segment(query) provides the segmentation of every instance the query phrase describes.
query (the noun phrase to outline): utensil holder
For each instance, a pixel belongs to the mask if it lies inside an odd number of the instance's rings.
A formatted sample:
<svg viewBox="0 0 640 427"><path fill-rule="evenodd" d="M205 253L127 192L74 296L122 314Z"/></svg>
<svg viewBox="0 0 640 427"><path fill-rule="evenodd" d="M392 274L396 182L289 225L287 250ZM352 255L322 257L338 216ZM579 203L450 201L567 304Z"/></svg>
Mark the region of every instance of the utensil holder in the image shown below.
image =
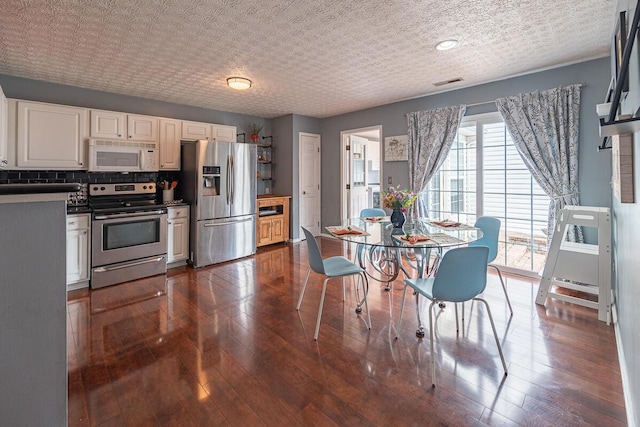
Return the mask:
<svg viewBox="0 0 640 427"><path fill-rule="evenodd" d="M174 197L174 189L169 189L167 190L163 190L162 195L163 204L164 203L168 203L173 201Z"/></svg>

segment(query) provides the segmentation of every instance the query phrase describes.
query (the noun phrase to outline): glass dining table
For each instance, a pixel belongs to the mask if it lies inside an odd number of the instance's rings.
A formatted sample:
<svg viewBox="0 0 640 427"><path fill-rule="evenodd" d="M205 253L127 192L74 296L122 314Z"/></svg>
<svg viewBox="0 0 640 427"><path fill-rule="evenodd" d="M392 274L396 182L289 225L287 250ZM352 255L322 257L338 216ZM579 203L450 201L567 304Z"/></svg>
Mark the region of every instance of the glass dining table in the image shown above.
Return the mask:
<svg viewBox="0 0 640 427"><path fill-rule="evenodd" d="M482 231L469 225L449 222L434 221L427 218L408 218L402 228L394 228L388 216L384 217L356 218L347 219L338 226L326 226L327 231L333 236L343 241L356 244L356 259L369 278L384 283L386 290L391 290L391 285L401 271L407 278L418 278L427 277L435 273L444 249L468 244L481 238ZM419 313L417 336L424 336ZM432 251L436 252L433 257Z"/></svg>

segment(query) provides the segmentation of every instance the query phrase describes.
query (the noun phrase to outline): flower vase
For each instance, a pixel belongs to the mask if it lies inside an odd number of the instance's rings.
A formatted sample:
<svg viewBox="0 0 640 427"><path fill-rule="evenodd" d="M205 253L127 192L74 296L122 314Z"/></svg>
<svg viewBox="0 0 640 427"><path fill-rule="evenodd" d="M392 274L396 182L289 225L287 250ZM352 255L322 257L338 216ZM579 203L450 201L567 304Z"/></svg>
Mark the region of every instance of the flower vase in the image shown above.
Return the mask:
<svg viewBox="0 0 640 427"><path fill-rule="evenodd" d="M402 228L406 220L405 214L402 209L393 209L390 219L392 224L394 228Z"/></svg>
<svg viewBox="0 0 640 427"><path fill-rule="evenodd" d="M253 143L257 144L259 139L259 135L257 134L252 134L251 133L250 138L253 142Z"/></svg>

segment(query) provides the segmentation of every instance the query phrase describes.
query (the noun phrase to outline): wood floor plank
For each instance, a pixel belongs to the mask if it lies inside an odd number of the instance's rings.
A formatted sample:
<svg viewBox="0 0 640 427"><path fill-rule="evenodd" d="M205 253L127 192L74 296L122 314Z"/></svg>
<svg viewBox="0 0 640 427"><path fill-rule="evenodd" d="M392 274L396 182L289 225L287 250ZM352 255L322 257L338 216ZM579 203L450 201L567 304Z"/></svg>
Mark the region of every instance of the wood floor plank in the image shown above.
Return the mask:
<svg viewBox="0 0 640 427"><path fill-rule="evenodd" d="M416 301L408 294L401 331L395 339L403 287L401 277L393 283L390 291L372 279L368 295L372 329L365 324L366 314L354 312L363 290L349 280L344 302L339 278L329 281L318 341L313 340L323 277L312 272L300 311L294 310L308 267L306 243L262 247L255 256L203 268L177 267L164 276L112 286L101 290L81 290L68 293L68 312L69 427L131 425L185 426L310 425L318 426L441 425L481 426L626 425L625 410L613 328L597 320L597 311L550 299L544 307L535 304L538 282L518 276L504 275L515 314L510 315L499 279L490 273L484 296L490 305L510 373L505 378L485 308L479 304L465 304L465 319L457 333L453 305L435 311L435 352L431 355L428 338L416 338ZM324 256L342 255L344 246L334 239L318 238ZM422 298L419 309L428 335L428 302ZM437 387L431 388L431 358L436 362Z"/></svg>

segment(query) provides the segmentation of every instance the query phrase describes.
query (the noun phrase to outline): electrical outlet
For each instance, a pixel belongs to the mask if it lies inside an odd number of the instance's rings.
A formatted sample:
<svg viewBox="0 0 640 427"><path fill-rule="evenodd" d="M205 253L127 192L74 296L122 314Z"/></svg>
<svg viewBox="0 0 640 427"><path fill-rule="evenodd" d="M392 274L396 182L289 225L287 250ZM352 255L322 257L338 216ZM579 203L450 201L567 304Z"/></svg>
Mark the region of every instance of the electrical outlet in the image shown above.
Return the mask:
<svg viewBox="0 0 640 427"><path fill-rule="evenodd" d="M393 182L392 177L393 176L388 176L388 185L392 185Z"/></svg>

